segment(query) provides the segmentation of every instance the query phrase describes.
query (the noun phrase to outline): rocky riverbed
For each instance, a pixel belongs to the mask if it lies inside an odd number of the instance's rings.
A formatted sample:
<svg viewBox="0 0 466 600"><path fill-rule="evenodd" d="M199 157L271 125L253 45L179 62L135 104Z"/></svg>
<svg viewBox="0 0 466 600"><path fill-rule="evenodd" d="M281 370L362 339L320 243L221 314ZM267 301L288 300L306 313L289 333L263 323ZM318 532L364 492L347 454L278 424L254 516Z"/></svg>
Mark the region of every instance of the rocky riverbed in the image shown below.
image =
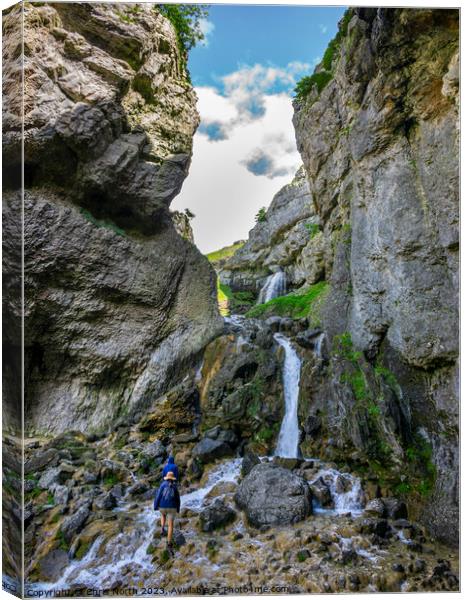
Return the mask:
<svg viewBox="0 0 466 600"><path fill-rule="evenodd" d="M137 588L141 594L144 587L162 588L198 586L236 588L241 585L274 586L296 592L458 590L458 557L454 551L435 542L422 526L407 519L406 504L393 498L371 499L370 489L364 489L357 475L339 471L337 465L311 459L260 458L247 452L243 458L203 458L202 473L192 473L187 465L199 441L176 442L177 458L182 468L181 484L182 508L175 535L177 550L173 559L168 554L158 524L158 514L152 510L153 493L160 481L160 471L168 449L158 437L146 434L139 424L99 440L75 431L50 439L37 438L26 441L26 533L27 581L30 588L51 590L93 588L106 589Z"/></svg>

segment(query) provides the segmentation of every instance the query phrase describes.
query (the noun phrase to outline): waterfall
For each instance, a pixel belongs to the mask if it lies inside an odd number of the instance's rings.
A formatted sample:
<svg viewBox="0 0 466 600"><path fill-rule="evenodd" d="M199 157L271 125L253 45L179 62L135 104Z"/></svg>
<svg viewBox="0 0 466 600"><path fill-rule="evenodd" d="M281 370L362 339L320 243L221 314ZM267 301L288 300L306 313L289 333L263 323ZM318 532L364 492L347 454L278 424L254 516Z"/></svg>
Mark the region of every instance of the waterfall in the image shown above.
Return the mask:
<svg viewBox="0 0 466 600"><path fill-rule="evenodd" d="M260 304L270 301L272 299L282 295L286 293L286 276L285 272L280 270L273 274L269 276L260 291L257 303Z"/></svg>
<svg viewBox="0 0 466 600"><path fill-rule="evenodd" d="M301 361L291 344L288 338L278 333L273 336L278 344L284 348L285 353L285 357L283 369L283 385L285 401L285 413L279 434L275 455L288 458L298 458L299 435L298 416L298 403Z"/></svg>

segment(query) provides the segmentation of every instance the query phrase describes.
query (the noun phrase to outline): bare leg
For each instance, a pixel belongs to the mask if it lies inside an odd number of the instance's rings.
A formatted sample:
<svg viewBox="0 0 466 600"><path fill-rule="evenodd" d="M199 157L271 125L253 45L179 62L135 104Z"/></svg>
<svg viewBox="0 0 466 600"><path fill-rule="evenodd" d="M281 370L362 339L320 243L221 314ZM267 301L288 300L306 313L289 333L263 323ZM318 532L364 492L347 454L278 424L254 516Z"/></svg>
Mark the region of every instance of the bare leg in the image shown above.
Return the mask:
<svg viewBox="0 0 466 600"><path fill-rule="evenodd" d="M166 516L167 515L161 514L161 526L162 530L164 530L166 521Z"/></svg>
<svg viewBox="0 0 466 600"><path fill-rule="evenodd" d="M171 544L173 534L174 520L172 519L170 519L168 523L168 533L167 540L168 544Z"/></svg>

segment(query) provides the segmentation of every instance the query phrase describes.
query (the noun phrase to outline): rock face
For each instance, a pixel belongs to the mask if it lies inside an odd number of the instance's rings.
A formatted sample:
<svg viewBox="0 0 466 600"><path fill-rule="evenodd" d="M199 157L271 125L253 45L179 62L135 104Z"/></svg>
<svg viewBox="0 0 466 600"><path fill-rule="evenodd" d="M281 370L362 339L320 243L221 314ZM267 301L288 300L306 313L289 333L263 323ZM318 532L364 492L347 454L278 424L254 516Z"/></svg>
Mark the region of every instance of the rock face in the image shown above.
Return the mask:
<svg viewBox="0 0 466 600"><path fill-rule="evenodd" d="M312 204L304 169L300 167L292 182L278 192L269 207L264 220L258 222L250 232L248 240L221 268L219 275L222 282L228 285L235 291L247 291L258 293L268 275L279 268L285 271L288 283L294 287L307 283L311 284L318 280L320 275L315 257L319 252L319 219ZM312 269L309 261L311 255Z"/></svg>
<svg viewBox="0 0 466 600"><path fill-rule="evenodd" d="M303 520L312 513L311 493L308 484L301 478L294 474L289 470L273 464L264 463L254 467L241 483L235 495L235 500L239 507L245 510L249 522L257 527L275 525L281 525L293 523Z"/></svg>
<svg viewBox="0 0 466 600"><path fill-rule="evenodd" d="M450 10L365 9L350 11L341 28L341 41L332 59L330 82L319 92L316 86L306 98L295 101L294 122L297 142L308 178L312 199L320 221L326 258L325 275L331 285L323 324L330 347L336 350L320 386L315 376L307 389L310 415L322 417L327 434L338 441L333 446L360 448L378 431L380 444L371 450L385 466L397 455L399 464L417 460L415 452L423 455L425 478L416 493L419 512L434 534L449 542L457 541L458 505L458 179L458 11ZM381 388L381 405L375 402L376 390Z"/></svg>
<svg viewBox="0 0 466 600"><path fill-rule="evenodd" d="M192 137L200 119L195 108L196 97L188 81L173 26L151 6L72 3L24 6L25 65L24 132L25 142L25 324L26 410L28 430L56 432L68 429L101 429L141 411L181 379L205 344L218 334L222 324L215 303L215 276L207 261L190 242L178 235L168 208L186 178L192 151ZM21 125L11 100L4 122L5 165L14 173L21 140ZM18 238L19 182L13 177L8 182L4 235ZM16 57L21 39L10 35L6 49L7 59ZM16 94L13 66L6 76L6 97ZM3 21L6 32L12 27L7 14Z"/></svg>

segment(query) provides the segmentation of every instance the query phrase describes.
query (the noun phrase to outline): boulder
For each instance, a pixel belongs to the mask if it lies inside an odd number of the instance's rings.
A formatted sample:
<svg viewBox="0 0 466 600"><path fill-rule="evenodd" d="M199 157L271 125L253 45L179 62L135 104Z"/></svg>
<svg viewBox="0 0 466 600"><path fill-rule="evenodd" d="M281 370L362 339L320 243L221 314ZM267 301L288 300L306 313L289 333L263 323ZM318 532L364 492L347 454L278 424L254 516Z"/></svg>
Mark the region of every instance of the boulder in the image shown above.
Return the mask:
<svg viewBox="0 0 466 600"><path fill-rule="evenodd" d="M43 474L39 480L38 485L41 489L49 489L53 486L57 484L62 484L72 476L75 470L74 466L64 463L56 467L50 468Z"/></svg>
<svg viewBox="0 0 466 600"><path fill-rule="evenodd" d="M152 459L161 457L163 458L166 456L167 452L165 447L160 440L156 440L151 443L143 448L141 452L142 456Z"/></svg>
<svg viewBox="0 0 466 600"><path fill-rule="evenodd" d="M54 498L54 503L57 505L67 505L70 495L70 491L68 487L64 485L55 484L49 488L53 494Z"/></svg>
<svg viewBox="0 0 466 600"><path fill-rule="evenodd" d="M386 508L384 503L382 499L377 498L370 501L366 506L364 512L365 515L383 518L386 514Z"/></svg>
<svg viewBox="0 0 466 600"><path fill-rule="evenodd" d="M408 515L407 507L405 503L397 498L392 497L388 497L383 499L383 503L386 509L386 514L388 518L397 520L398 519L407 519Z"/></svg>
<svg viewBox="0 0 466 600"><path fill-rule="evenodd" d="M242 460L241 473L243 477L247 476L254 466L260 464L260 460L258 456L251 452L246 452Z"/></svg>
<svg viewBox="0 0 466 600"><path fill-rule="evenodd" d="M226 442L205 437L193 448L192 453L195 458L199 458L202 462L207 463L219 458L225 457L233 454L231 446Z"/></svg>
<svg viewBox="0 0 466 600"><path fill-rule="evenodd" d="M331 493L329 488L322 478L320 476L317 480L309 484L309 486L313 496L317 501L321 507L333 507L334 504L332 498Z"/></svg>
<svg viewBox="0 0 466 600"><path fill-rule="evenodd" d="M278 457L274 457L273 460L274 463L284 468L291 470L297 469L301 465L303 461L301 459L293 458Z"/></svg>
<svg viewBox="0 0 466 600"><path fill-rule="evenodd" d="M202 510L199 516L199 523L201 531L206 532L211 532L232 522L236 517L236 512L230 507L226 505L222 499L217 498L214 502Z"/></svg>
<svg viewBox="0 0 466 600"><path fill-rule="evenodd" d="M46 450L40 451L35 454L25 462L24 468L25 474L29 474L42 469L47 466L54 466L58 460L58 454L56 449L52 448L47 448Z"/></svg>
<svg viewBox="0 0 466 600"><path fill-rule="evenodd" d="M48 553L40 560L39 565L41 577L46 581L56 581L60 576L69 563L68 553L64 550L60 548L57 548Z"/></svg>
<svg viewBox="0 0 466 600"><path fill-rule="evenodd" d="M98 510L110 510L117 505L117 501L115 497L111 491L98 496L94 502L94 507Z"/></svg>
<svg viewBox="0 0 466 600"><path fill-rule="evenodd" d="M241 483L235 495L235 500L238 506L245 511L248 521L256 527L294 523L304 519L312 513L312 494L306 481L289 470L272 463L262 463L255 466Z"/></svg>
<svg viewBox="0 0 466 600"><path fill-rule="evenodd" d="M82 505L75 513L64 519L61 529L64 539L69 543L75 535L81 530L89 516L90 512L88 505Z"/></svg>

